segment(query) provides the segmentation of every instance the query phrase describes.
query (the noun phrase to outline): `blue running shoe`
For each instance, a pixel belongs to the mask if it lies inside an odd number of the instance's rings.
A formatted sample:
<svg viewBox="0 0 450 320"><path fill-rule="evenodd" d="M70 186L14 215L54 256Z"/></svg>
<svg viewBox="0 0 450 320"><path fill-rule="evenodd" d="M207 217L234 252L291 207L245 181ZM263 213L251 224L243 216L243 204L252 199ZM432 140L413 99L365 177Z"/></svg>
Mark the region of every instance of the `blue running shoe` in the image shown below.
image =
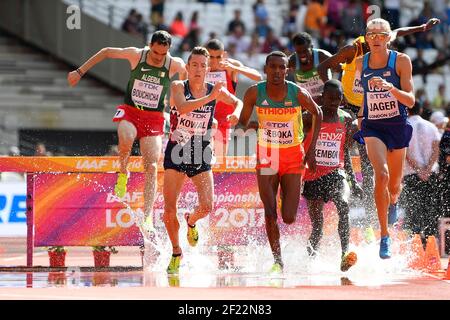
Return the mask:
<svg viewBox="0 0 450 320"><path fill-rule="evenodd" d="M380 249L379 254L381 259L387 259L391 258L391 249L390 251L391 240L389 236L384 236L386 237L382 237L380 241Z"/></svg>
<svg viewBox="0 0 450 320"><path fill-rule="evenodd" d="M398 206L396 202L395 204L391 204L388 209L388 224L391 225L395 224L397 222L398 218Z"/></svg>

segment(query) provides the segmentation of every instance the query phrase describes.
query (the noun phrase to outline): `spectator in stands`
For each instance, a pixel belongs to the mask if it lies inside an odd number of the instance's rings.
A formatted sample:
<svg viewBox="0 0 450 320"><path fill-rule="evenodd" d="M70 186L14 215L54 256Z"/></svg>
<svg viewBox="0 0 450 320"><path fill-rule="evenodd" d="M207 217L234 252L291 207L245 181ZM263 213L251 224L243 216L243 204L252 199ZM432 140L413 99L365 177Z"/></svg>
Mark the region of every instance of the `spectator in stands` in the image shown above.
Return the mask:
<svg viewBox="0 0 450 320"><path fill-rule="evenodd" d="M155 28L157 30L164 30L166 29L158 28L164 20L163 18L164 16L164 4L165 0L150 0L151 7L150 16L151 23Z"/></svg>
<svg viewBox="0 0 450 320"><path fill-rule="evenodd" d="M418 57L414 60L412 62L413 71L413 75L422 75L424 83L426 83L428 74L433 72L443 74L443 71L439 69L441 67L447 63L450 58L450 54L446 55L442 52L439 52L437 57L435 61L431 64L427 64L423 57L423 50L418 48ZM429 106L424 106L425 109ZM437 68L439 70L435 71Z"/></svg>
<svg viewBox="0 0 450 320"><path fill-rule="evenodd" d="M177 36L183 38L187 35L188 31L188 30L183 20L183 14L181 11L177 12L176 16L169 29L170 29L170 33L175 36Z"/></svg>
<svg viewBox="0 0 450 320"><path fill-rule="evenodd" d="M323 0L311 0L308 5L306 14L305 19L305 28L306 32L310 34L314 38L320 38L320 33L321 29L325 27L327 14L327 8L323 4Z"/></svg>
<svg viewBox="0 0 450 320"><path fill-rule="evenodd" d="M415 94L416 97L416 101L420 102L421 106L422 104L423 110L421 116L423 118L428 121L430 117L432 112L431 109L431 104L429 100L426 92L424 88L420 88L419 90L418 88Z"/></svg>
<svg viewBox="0 0 450 320"><path fill-rule="evenodd" d="M143 19L143 15L139 13L138 13L136 17L137 17L137 23L136 25L138 34L142 36L145 44L146 42L147 44L148 30L148 25Z"/></svg>
<svg viewBox="0 0 450 320"><path fill-rule="evenodd" d="M257 56L261 54L261 45L259 41L259 37L257 33L253 33L251 39L250 44L246 52L239 55L238 56L238 60L241 60L242 63L247 66L255 69L260 70L262 66L259 61Z"/></svg>
<svg viewBox="0 0 450 320"><path fill-rule="evenodd" d="M254 15L255 23L255 30L258 34L261 37L265 37L267 34L269 30L270 26L269 27L268 11L264 3L264 0L257 0L253 5L252 7Z"/></svg>
<svg viewBox="0 0 450 320"><path fill-rule="evenodd" d="M308 0L301 0L299 5L299 9L297 10L296 23L296 32L293 32L293 34L297 32L303 32L305 29L305 17L307 10Z"/></svg>
<svg viewBox="0 0 450 320"><path fill-rule="evenodd" d="M449 118L445 116L445 114L441 111L434 111L431 115L429 121L433 123L438 129L441 138L444 133L446 129L449 122Z"/></svg>
<svg viewBox="0 0 450 320"><path fill-rule="evenodd" d="M446 89L444 84L440 84L438 88L438 92L433 100L431 104L432 110L442 110L442 111L446 109L448 102L446 99L445 93Z"/></svg>
<svg viewBox="0 0 450 320"><path fill-rule="evenodd" d="M47 156L50 154L48 153L45 144L41 142L39 142L35 145L35 149L34 156Z"/></svg>
<svg viewBox="0 0 450 320"><path fill-rule="evenodd" d="M400 24L400 0L384 0L384 5L382 13L384 19L386 19L390 23L392 31L393 30L399 28Z"/></svg>
<svg viewBox="0 0 450 320"><path fill-rule="evenodd" d="M346 8L348 0L328 0L327 16L327 20L328 24L332 25L337 29L341 29L341 22L342 16L344 13L344 9Z"/></svg>
<svg viewBox="0 0 450 320"><path fill-rule="evenodd" d="M289 9L287 13L283 14L284 20L283 26L282 29L282 35L286 37L288 37L296 32L297 32L296 24L297 14L298 16L299 5L296 0L290 0L289 2Z"/></svg>
<svg viewBox="0 0 450 320"><path fill-rule="evenodd" d="M155 25L154 24L155 31L156 31L160 30L169 32L170 30L169 26L166 25L165 22L164 16L159 16L156 21L157 21Z"/></svg>
<svg viewBox="0 0 450 320"><path fill-rule="evenodd" d="M136 10L135 9L131 9L127 17L123 23L121 29L126 32L132 34L139 34L138 27L138 14Z"/></svg>
<svg viewBox="0 0 450 320"><path fill-rule="evenodd" d="M227 35L234 33L236 27L239 26L240 26L244 34L246 33L246 28L245 24L241 19L241 10L238 9L234 10L234 19L228 23Z"/></svg>
<svg viewBox="0 0 450 320"><path fill-rule="evenodd" d="M344 11L341 12L341 21L342 29L345 34L347 38L355 38L364 33L365 24L363 20L364 16L363 7L360 0L349 0L349 1Z"/></svg>
<svg viewBox="0 0 450 320"><path fill-rule="evenodd" d="M238 57L237 47L236 43L230 43L228 44L227 53L227 58L231 58L236 59L237 55Z"/></svg>
<svg viewBox="0 0 450 320"><path fill-rule="evenodd" d="M433 33L427 32L421 32L419 33L415 33L411 35L407 36L407 40L408 46L413 47L425 49L436 48L433 37ZM409 26L415 26L425 24L436 15L433 14L432 8L430 7L428 2L425 2L423 9L421 13L417 18L412 20L409 24Z"/></svg>
<svg viewBox="0 0 450 320"><path fill-rule="evenodd" d="M424 70L428 65L426 61L424 60L423 55L423 49L419 48L418 50L417 48L417 57L413 60L412 61L412 69L413 75L418 74L419 72L419 70ZM422 74L422 78L424 83L426 83L427 79L426 74Z"/></svg>
<svg viewBox="0 0 450 320"><path fill-rule="evenodd" d="M234 45L236 50L236 54L240 54L247 51L249 46L249 43L245 37L242 29L240 26L236 26L235 30L234 31L228 38L228 45L227 43L228 49L227 50L230 54L230 50L229 46Z"/></svg>
<svg viewBox="0 0 450 320"><path fill-rule="evenodd" d="M183 39L180 45L180 49L178 49L182 52L191 52L193 48L198 46L200 43L200 39L201 29L199 28L193 28L195 29L191 29L188 33Z"/></svg>
<svg viewBox="0 0 450 320"><path fill-rule="evenodd" d="M338 50L346 45L346 37L344 33L342 31L338 30L334 30L324 37L319 38L319 46L320 48L329 52L332 54L336 54ZM331 30L326 30L329 31Z"/></svg>
<svg viewBox="0 0 450 320"><path fill-rule="evenodd" d="M416 234L421 234L427 237L431 235L436 235L437 229L437 211L436 204L437 200L436 193L436 183L438 166L437 162L439 155L439 147L440 137L437 128L430 122L422 118L421 115L423 106L416 102L413 108L408 110L409 114L408 120L413 128L412 137L406 155L406 160L404 172L403 206L405 209L405 228Z"/></svg>
<svg viewBox="0 0 450 320"><path fill-rule="evenodd" d="M267 54L273 51L282 51L283 47L278 37L277 37L272 29L271 28L267 34L262 46L261 52Z"/></svg>
<svg viewBox="0 0 450 320"><path fill-rule="evenodd" d="M199 29L200 27L200 25L198 23L199 12L198 11L194 11L192 14L189 27L189 31L193 30L194 29Z"/></svg>

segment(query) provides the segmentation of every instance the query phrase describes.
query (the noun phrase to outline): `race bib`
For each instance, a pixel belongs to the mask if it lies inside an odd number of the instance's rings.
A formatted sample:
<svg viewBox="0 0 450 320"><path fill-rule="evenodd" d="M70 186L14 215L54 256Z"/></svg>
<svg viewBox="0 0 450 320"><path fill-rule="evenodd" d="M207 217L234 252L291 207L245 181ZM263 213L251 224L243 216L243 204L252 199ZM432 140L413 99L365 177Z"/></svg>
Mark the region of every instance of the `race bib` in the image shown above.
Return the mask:
<svg viewBox="0 0 450 320"><path fill-rule="evenodd" d="M367 92L366 96L368 111L368 120L375 120L391 118L400 115L399 111L398 102L396 98L392 96L390 92L385 91L381 92Z"/></svg>
<svg viewBox="0 0 450 320"><path fill-rule="evenodd" d="M215 85L216 83L221 82L227 83L226 75L226 71L215 71L213 72L208 72L206 76L205 81L209 82Z"/></svg>
<svg viewBox="0 0 450 320"><path fill-rule="evenodd" d="M293 123L292 121L286 122L282 122L266 121L263 123L262 134L262 141L268 144L273 144L288 145L292 144L294 140L294 136Z"/></svg>
<svg viewBox="0 0 450 320"><path fill-rule="evenodd" d="M131 95L132 100L137 107L144 107L154 109L158 109L159 102L163 88L163 86L156 84L135 79Z"/></svg>
<svg viewBox="0 0 450 320"><path fill-rule="evenodd" d="M306 79L298 79L298 84L303 88L307 90L311 95L314 98L321 96L323 89L324 84L319 75L314 76L314 77Z"/></svg>
<svg viewBox="0 0 450 320"><path fill-rule="evenodd" d="M201 136L205 135L208 129L208 124L210 120L211 116L210 112L205 113L201 112L195 112L195 111L179 116L178 121L177 127L172 134L172 140L173 140L182 145L186 144L190 140L192 136L196 135Z"/></svg>
<svg viewBox="0 0 450 320"><path fill-rule="evenodd" d="M353 83L352 92L355 94L363 94L364 92L363 87L361 81L361 74L359 71L355 73L355 75Z"/></svg>
<svg viewBox="0 0 450 320"><path fill-rule="evenodd" d="M317 141L315 153L317 165L331 167L335 167L339 166L340 162L340 151L341 143L340 139L338 140L334 140L333 137L321 135Z"/></svg>

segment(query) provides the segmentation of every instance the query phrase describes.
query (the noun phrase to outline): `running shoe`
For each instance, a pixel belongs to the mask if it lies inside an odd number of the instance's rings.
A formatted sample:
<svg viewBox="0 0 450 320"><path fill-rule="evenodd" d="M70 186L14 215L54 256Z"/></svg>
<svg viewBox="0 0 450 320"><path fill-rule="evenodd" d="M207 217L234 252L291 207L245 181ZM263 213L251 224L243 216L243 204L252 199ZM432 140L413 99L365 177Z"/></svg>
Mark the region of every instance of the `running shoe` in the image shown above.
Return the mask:
<svg viewBox="0 0 450 320"><path fill-rule="evenodd" d="M365 240L367 243L371 243L375 241L376 239L376 237L373 228L370 226L364 230L364 236Z"/></svg>
<svg viewBox="0 0 450 320"><path fill-rule="evenodd" d="M170 287L179 287L180 285L180 280L178 274L169 274L168 277L168 283Z"/></svg>
<svg viewBox="0 0 450 320"><path fill-rule="evenodd" d="M340 268L342 272L346 272L349 268L356 264L357 260L357 256L356 253L352 252L348 252L342 255L341 263Z"/></svg>
<svg viewBox="0 0 450 320"><path fill-rule="evenodd" d="M189 244L194 247L195 246L197 245L199 237L198 232L196 225L193 226L189 225L188 221L189 219L189 214L187 213L186 212L185 217L187 224L187 239Z"/></svg>
<svg viewBox="0 0 450 320"><path fill-rule="evenodd" d="M115 195L119 197L119 198L123 198L125 195L127 190L127 186L128 174L124 173L119 173L118 176L116 184L114 189L115 193Z"/></svg>
<svg viewBox="0 0 450 320"><path fill-rule="evenodd" d="M182 255L180 254L178 255L172 255L171 258L170 262L167 268L167 273L170 274L178 274L179 272L180 263L182 258Z"/></svg>
<svg viewBox="0 0 450 320"><path fill-rule="evenodd" d="M390 251L391 240L389 236L384 236L386 237L382 237L380 241L380 249L379 254L381 259L387 259L391 258L391 249Z"/></svg>
<svg viewBox="0 0 450 320"><path fill-rule="evenodd" d="M283 268L281 264L277 262L273 264L270 270L270 273L273 274L279 274L283 273Z"/></svg>
<svg viewBox="0 0 450 320"><path fill-rule="evenodd" d="M398 207L397 203L393 204L390 204L388 211L388 224L391 225L392 225L397 222L398 218Z"/></svg>

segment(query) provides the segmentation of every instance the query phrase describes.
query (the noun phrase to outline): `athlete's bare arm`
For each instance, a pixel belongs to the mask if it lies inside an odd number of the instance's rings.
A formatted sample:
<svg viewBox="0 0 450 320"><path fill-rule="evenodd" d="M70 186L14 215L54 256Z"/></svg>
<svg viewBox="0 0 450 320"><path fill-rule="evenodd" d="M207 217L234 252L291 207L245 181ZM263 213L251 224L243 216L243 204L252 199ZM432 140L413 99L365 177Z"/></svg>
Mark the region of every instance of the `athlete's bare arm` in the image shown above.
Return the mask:
<svg viewBox="0 0 450 320"><path fill-rule="evenodd" d="M355 62L355 72L361 74L362 68L362 66L363 56L361 56L357 58ZM362 107L360 107L358 112L357 119L357 124L359 129L361 129L361 123L362 121L364 108Z"/></svg>
<svg viewBox="0 0 450 320"><path fill-rule="evenodd" d="M242 74L246 77L255 81L259 81L263 80L263 78L261 74L255 69L248 67L244 65L239 61L234 59L228 58L229 59L225 59L219 63L220 68L221 68L231 73L233 81L236 82L237 80L238 74Z"/></svg>
<svg viewBox="0 0 450 320"><path fill-rule="evenodd" d="M225 88L223 88L220 92L218 98L217 96L217 100L219 100L225 103L225 104L234 105L235 108L232 114L227 115L227 121L231 124L229 125L234 126L238 123L239 119L243 106L243 102L231 93Z"/></svg>
<svg viewBox="0 0 450 320"><path fill-rule="evenodd" d="M257 86L256 84L252 86L246 91L244 96L242 112L240 113L239 124L240 125L245 129L247 128L248 123L253 111L257 98Z"/></svg>
<svg viewBox="0 0 450 320"><path fill-rule="evenodd" d="M177 73L179 76L179 80L186 80L187 78L187 72L186 70L184 61L181 58L177 57L172 57L172 61L169 72L169 77L171 78L175 76Z"/></svg>
<svg viewBox="0 0 450 320"><path fill-rule="evenodd" d="M308 112L304 112L302 113L303 131L305 138L306 136L310 131L312 124L312 117L310 113Z"/></svg>
<svg viewBox="0 0 450 320"><path fill-rule="evenodd" d="M136 47L120 48L107 47L102 49L95 54L90 58L81 66L76 70L69 73L67 78L70 86L75 86L80 80L82 76L87 72L94 66L102 61L106 59L124 59L129 61L131 69L134 69L138 63L143 49L135 48Z"/></svg>
<svg viewBox="0 0 450 320"><path fill-rule="evenodd" d="M321 125L322 121L322 112L320 108L312 98L308 91L298 86L299 90L298 94L298 98L300 105L308 111L312 116L311 130L313 135L309 148L306 152L304 163L308 163L308 168L314 172L315 172L316 168L315 148Z"/></svg>
<svg viewBox="0 0 450 320"><path fill-rule="evenodd" d="M356 44L351 44L343 47L334 55L327 58L320 63L317 68L322 81L326 82L328 80L328 74L327 70L330 69L340 72L342 69L341 64L346 63L351 63L355 56L357 51L357 47Z"/></svg>
<svg viewBox="0 0 450 320"><path fill-rule="evenodd" d="M192 100L186 100L184 93L184 86L183 81L174 81L171 85L171 95L173 98L173 102L177 109L180 114L185 114L190 112L204 105L213 100L217 99L221 93L224 89L223 84L219 82L215 84L210 94L200 98Z"/></svg>
<svg viewBox="0 0 450 320"><path fill-rule="evenodd" d="M432 18L428 20L426 24L423 24L418 26L408 27L404 27L396 29L392 32L396 33L396 37L400 37L412 34L419 32L425 32L431 30L434 26L439 24L441 22L440 19L436 18Z"/></svg>

